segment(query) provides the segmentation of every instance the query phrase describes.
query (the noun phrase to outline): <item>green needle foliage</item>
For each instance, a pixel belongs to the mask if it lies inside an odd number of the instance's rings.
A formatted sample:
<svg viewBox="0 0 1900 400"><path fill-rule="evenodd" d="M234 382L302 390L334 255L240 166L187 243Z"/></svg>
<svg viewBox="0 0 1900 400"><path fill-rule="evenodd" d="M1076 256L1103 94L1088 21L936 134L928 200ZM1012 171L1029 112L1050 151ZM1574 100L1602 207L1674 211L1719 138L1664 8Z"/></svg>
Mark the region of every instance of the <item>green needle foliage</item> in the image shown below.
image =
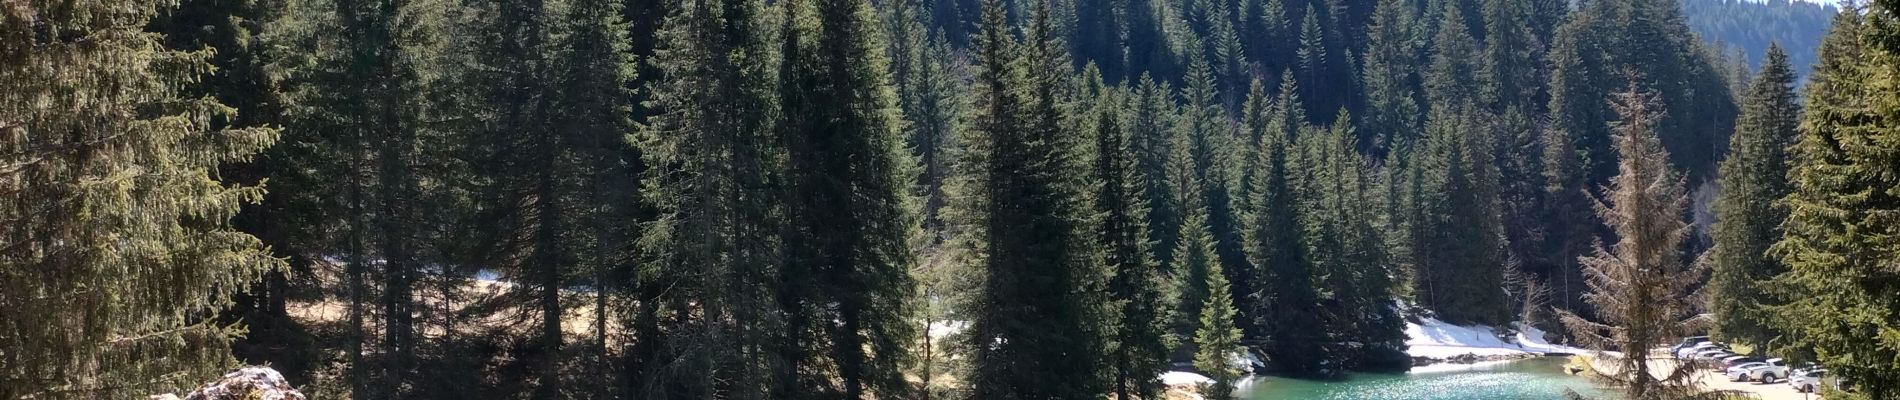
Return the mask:
<svg viewBox="0 0 1900 400"><path fill-rule="evenodd" d="M1786 175L1791 161L1789 149L1797 136L1800 108L1794 93L1794 77L1786 54L1777 46L1771 46L1765 66L1753 83L1745 100L1736 133L1731 139L1729 157L1722 163L1719 181L1723 191L1714 207L1717 219L1713 232L1715 243L1708 256L1712 271L1709 286L1709 309L1716 316L1711 333L1725 340L1749 343L1764 349L1780 341L1781 332L1770 311L1787 293L1775 289L1770 280L1788 269L1769 253L1769 247L1783 234L1780 230L1788 211L1774 203L1789 194L1793 188Z"/></svg>
<svg viewBox="0 0 1900 400"><path fill-rule="evenodd" d="M186 86L211 71L210 52L165 49L162 34L143 32L145 22L175 5L161 0L111 3L17 4L0 13L0 102L0 199L0 259L0 344L0 397L47 399L130 398L193 387L233 363L229 344L243 333L243 326L217 324L213 316L232 305L231 297L266 273L285 267L256 237L234 230L230 223L243 204L259 202L265 191L258 185L228 185L217 180L220 165L245 161L274 144L279 132L263 127L224 127L236 111L211 97L186 97Z"/></svg>

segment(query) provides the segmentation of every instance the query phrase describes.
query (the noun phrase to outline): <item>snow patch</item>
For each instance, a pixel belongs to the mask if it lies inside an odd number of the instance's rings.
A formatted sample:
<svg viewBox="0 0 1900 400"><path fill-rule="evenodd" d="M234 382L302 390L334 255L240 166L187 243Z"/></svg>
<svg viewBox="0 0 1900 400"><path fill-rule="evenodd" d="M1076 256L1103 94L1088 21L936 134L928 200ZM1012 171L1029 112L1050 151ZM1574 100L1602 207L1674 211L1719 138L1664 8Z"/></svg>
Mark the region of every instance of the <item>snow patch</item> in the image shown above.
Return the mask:
<svg viewBox="0 0 1900 400"><path fill-rule="evenodd" d="M1160 375L1160 379L1164 385L1173 386L1181 385L1186 386L1191 386L1214 383L1213 379L1193 372L1175 371L1169 371Z"/></svg>
<svg viewBox="0 0 1900 400"><path fill-rule="evenodd" d="M1515 322L1516 334L1511 337L1501 338L1493 333L1493 328L1481 325L1465 326L1455 325L1431 318L1422 318L1420 323L1407 322L1405 330L1407 336L1408 354L1414 357L1444 359L1467 354L1480 357L1551 353L1584 353L1589 351L1579 348L1549 343L1543 339L1545 333L1535 328Z"/></svg>

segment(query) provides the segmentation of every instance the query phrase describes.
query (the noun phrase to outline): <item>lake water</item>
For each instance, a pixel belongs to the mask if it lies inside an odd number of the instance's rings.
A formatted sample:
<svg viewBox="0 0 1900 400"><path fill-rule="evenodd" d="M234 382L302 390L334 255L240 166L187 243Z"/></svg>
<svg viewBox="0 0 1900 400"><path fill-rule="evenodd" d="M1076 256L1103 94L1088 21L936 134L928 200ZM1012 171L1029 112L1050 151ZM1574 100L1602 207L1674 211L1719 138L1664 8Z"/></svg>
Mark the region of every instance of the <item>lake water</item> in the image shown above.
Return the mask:
<svg viewBox="0 0 1900 400"><path fill-rule="evenodd" d="M1533 359L1466 366L1443 365L1427 367L1419 372L1400 374L1357 373L1336 381L1312 381L1269 376L1254 378L1237 394L1237 398L1252 400L1284 399L1305 400L1480 400L1561 399L1565 388L1596 399L1613 399L1613 393L1593 384L1588 378L1566 374L1562 371L1563 357L1542 357Z"/></svg>

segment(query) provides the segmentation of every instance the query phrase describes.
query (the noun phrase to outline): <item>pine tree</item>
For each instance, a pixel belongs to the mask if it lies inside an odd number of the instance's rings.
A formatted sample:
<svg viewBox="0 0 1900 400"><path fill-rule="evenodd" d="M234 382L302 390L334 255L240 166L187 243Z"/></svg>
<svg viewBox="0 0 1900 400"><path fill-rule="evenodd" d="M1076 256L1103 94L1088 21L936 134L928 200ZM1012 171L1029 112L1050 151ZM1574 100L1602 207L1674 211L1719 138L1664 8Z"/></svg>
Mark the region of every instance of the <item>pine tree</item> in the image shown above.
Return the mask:
<svg viewBox="0 0 1900 400"><path fill-rule="evenodd" d="M1458 110L1468 104L1476 106L1480 87L1485 87L1476 64L1480 53L1475 40L1467 30L1455 1L1448 1L1438 15L1441 21L1431 43L1430 69L1423 76L1426 102L1436 114L1441 109Z"/></svg>
<svg viewBox="0 0 1900 400"><path fill-rule="evenodd" d="M782 284L777 300L788 325L783 386L777 397L906 398L910 389L900 373L909 360L909 340L914 337L911 301L916 284L909 273L914 257L909 246L915 224L909 191L912 161L905 152L897 100L888 79L887 62L870 4L861 0L818 0L786 3L789 28L781 75L782 120L777 124L786 153L787 180L784 209L788 219L784 238L785 262L779 273Z"/></svg>
<svg viewBox="0 0 1900 400"><path fill-rule="evenodd" d="M1895 21L1900 21L1900 8L1889 2L1880 2L1864 8L1850 4L1835 19L1808 84L1805 107L1789 175L1794 191L1783 200L1789 212L1781 241L1774 246L1779 260L1791 268L1775 284L1792 289L1791 303L1781 310L1782 326L1796 342L1789 347L1811 349L1833 374L1853 380L1858 392L1873 400L1900 396L1900 367L1893 335L1874 332L1891 332L1897 321L1893 298L1898 280L1891 266L1896 264L1896 210L1900 210L1900 200L1894 194L1897 161L1895 120L1900 79L1894 66L1900 65L1900 47L1893 43Z"/></svg>
<svg viewBox="0 0 1900 400"><path fill-rule="evenodd" d="M1172 88L1145 75L1133 94L1130 116L1130 147L1134 157L1143 199L1149 207L1144 219L1147 223L1148 236L1152 242L1150 251L1159 266L1165 271L1172 271L1175 259L1174 252L1178 237L1182 205L1178 204L1174 194L1182 184L1171 179L1168 166L1177 150L1172 138L1175 110Z"/></svg>
<svg viewBox="0 0 1900 400"><path fill-rule="evenodd" d="M1167 368L1167 338L1163 315L1167 312L1160 289L1163 281L1149 253L1145 216L1147 211L1125 123L1127 104L1123 92L1103 88L1094 91L1096 101L1088 113L1093 119L1093 151L1089 184L1093 190L1092 207L1096 218L1094 234L1100 242L1101 259L1112 273L1107 286L1115 308L1115 334L1109 356L1112 372L1111 389L1117 399L1147 399L1159 396L1163 388L1156 376Z"/></svg>
<svg viewBox="0 0 1900 400"><path fill-rule="evenodd" d="M1132 83L1135 76L1144 76L1163 81L1170 81L1179 74L1177 57L1167 35L1167 26L1168 16L1164 9L1166 3L1155 0L1126 0L1125 17L1127 69L1126 73Z"/></svg>
<svg viewBox="0 0 1900 400"><path fill-rule="evenodd" d="M1781 294L1768 291L1763 283L1788 269L1768 254L1769 245L1782 236L1779 228L1787 217L1786 210L1774 204L1793 190L1785 175L1789 165L1788 147L1794 143L1800 110L1794 92L1794 76L1780 47L1771 45L1761 74L1749 91L1742 116L1730 145L1731 153L1721 166L1720 183L1723 190L1714 207L1718 219L1712 231L1716 242L1708 255L1712 269L1708 295L1710 312L1715 315L1712 333L1724 340L1766 346L1781 335L1768 311Z"/></svg>
<svg viewBox="0 0 1900 400"><path fill-rule="evenodd" d="M633 97L630 88L636 70L622 4L609 0L583 0L571 4L563 17L566 36L558 44L554 76L560 90L553 100L556 120L566 122L557 126L576 160L575 198L588 204L573 211L576 219L587 226L572 228L576 248L585 249L578 266L584 267L589 285L594 289L591 352L596 379L615 379L610 340L609 301L624 289L618 286L632 271L635 260L631 238L638 233L626 222L636 220L637 178L633 165L638 156L626 141L634 129L630 118ZM596 385L594 395L601 398L617 397L619 385ZM555 287L554 296L566 288Z"/></svg>
<svg viewBox="0 0 1900 400"><path fill-rule="evenodd" d="M190 387L233 363L228 345L242 333L211 318L231 305L230 296L283 265L253 236L232 230L230 221L244 203L255 203L264 195L262 186L218 183L215 171L223 163L242 162L276 142L275 129L255 127L213 127L213 121L230 121L234 110L210 97L184 98L185 86L210 68L209 53L165 49L162 34L144 32L147 23L170 7L168 2L123 2L112 4L78 4L57 8L15 8L0 18L0 81L9 94L0 98L0 191L10 199L0 206L0 297L9 317L0 319L8 364L0 374L0 398L126 398Z"/></svg>
<svg viewBox="0 0 1900 400"><path fill-rule="evenodd" d="M1295 168L1290 153L1295 137L1290 133L1303 124L1298 119L1302 113L1293 80L1286 79L1263 138L1262 147L1251 161L1260 172L1254 176L1254 190L1248 194L1256 209L1247 217L1244 230L1248 257L1255 269L1256 291L1259 325L1264 326L1268 343L1265 350L1269 362L1282 371L1294 374L1320 374L1319 369L1329 358L1324 346L1328 340L1326 332L1311 328L1321 326L1316 284L1301 242L1302 222L1296 208L1301 201L1293 188L1292 175Z"/></svg>
<svg viewBox="0 0 1900 400"><path fill-rule="evenodd" d="M1684 192L1684 179L1668 165L1668 156L1655 132L1662 115L1657 94L1633 86L1618 95L1614 107L1621 119L1615 128L1620 172L1606 189L1607 198L1598 212L1604 223L1614 230L1619 239L1607 249L1599 245L1594 254L1583 259L1590 291L1584 298L1595 307L1598 321L1565 312L1561 316L1573 335L1597 350L1623 352L1611 379L1623 384L1625 395L1632 399L1679 398L1693 392L1687 381L1696 368L1684 362L1666 376L1658 377L1650 372L1650 350L1689 332L1687 321L1694 315L1687 290L1702 279L1699 269L1685 266L1679 247L1688 230L1681 217L1688 200Z"/></svg>
<svg viewBox="0 0 1900 400"><path fill-rule="evenodd" d="M1212 378L1213 384L1204 389L1203 395L1215 398L1230 398L1240 374L1233 361L1239 358L1237 351L1241 337L1241 330L1235 326L1236 311L1231 288L1219 263L1209 263L1210 270L1206 272L1204 286L1208 288L1208 294L1202 306L1193 340L1196 348L1194 355L1194 365L1196 369ZM1199 243L1198 248L1188 250L1190 254L1199 253L1210 257L1212 250L1210 233L1204 215L1196 214L1189 218L1188 225L1200 227L1182 243Z"/></svg>
<svg viewBox="0 0 1900 400"><path fill-rule="evenodd" d="M1381 0L1373 14L1363 72L1364 90L1363 97L1368 109L1358 140L1359 148L1376 159L1383 160L1402 141L1411 141L1417 137L1421 107L1417 102L1416 67L1420 62L1413 38L1416 29L1414 19L1416 12L1407 0Z"/></svg>
<svg viewBox="0 0 1900 400"><path fill-rule="evenodd" d="M681 3L658 34L661 40L652 63L656 72L647 82L649 121L635 134L646 169L641 176L644 195L659 216L641 231L639 247L646 254L642 286L668 288L663 292L642 295L633 323L642 332L631 362L635 398L701 398L715 395L748 398L766 398L767 389L791 384L764 369L774 355L764 351L784 329L763 316L774 312L775 283L780 281L773 244L779 224L774 203L767 200L782 172L770 155L780 153L772 136L774 49L765 42L764 5L756 0ZM755 54L743 63L728 63L727 54Z"/></svg>
<svg viewBox="0 0 1900 400"><path fill-rule="evenodd" d="M1098 355L1106 345L1104 280L1093 261L1081 195L1073 144L1068 142L1057 90L1065 86L1061 69L1069 64L1053 51L1061 48L1051 33L1048 6L1039 7L1025 41L1019 45L1010 36L1000 1L986 1L984 30L976 39L977 90L974 123L957 163L958 181L953 198L955 246L967 264L981 275L962 309L971 319L965 344L973 368L967 379L973 397L989 399L1094 399L1108 392L1106 369ZM1030 77L1028 70L1044 72Z"/></svg>
<svg viewBox="0 0 1900 400"><path fill-rule="evenodd" d="M552 57L556 57L553 28L556 22L544 0L475 3L490 14L478 29L484 34L477 47L485 68L480 69L476 92L484 111L480 142L485 175L493 180L484 191L500 219L494 229L505 233L491 236L489 247L507 250L492 252L483 264L499 267L506 280L523 283L515 286L511 305L535 310L538 320L531 350L521 357L537 372L532 394L537 399L550 399L560 396L564 346L562 291L579 264L580 245L570 226L589 220L576 212L589 207L576 201L587 196L577 193L596 181L577 179L593 166L579 166L580 149L595 148L598 142L573 137L578 131L556 130L552 125L568 118L554 116L555 102L564 87L557 87Z"/></svg>
<svg viewBox="0 0 1900 400"><path fill-rule="evenodd" d="M1479 74L1483 76L1479 102L1488 109L1500 114L1508 109L1531 110L1541 79L1538 75L1538 48L1543 43L1531 42L1537 38L1528 25L1530 14L1525 0L1484 0L1482 8L1486 26Z"/></svg>

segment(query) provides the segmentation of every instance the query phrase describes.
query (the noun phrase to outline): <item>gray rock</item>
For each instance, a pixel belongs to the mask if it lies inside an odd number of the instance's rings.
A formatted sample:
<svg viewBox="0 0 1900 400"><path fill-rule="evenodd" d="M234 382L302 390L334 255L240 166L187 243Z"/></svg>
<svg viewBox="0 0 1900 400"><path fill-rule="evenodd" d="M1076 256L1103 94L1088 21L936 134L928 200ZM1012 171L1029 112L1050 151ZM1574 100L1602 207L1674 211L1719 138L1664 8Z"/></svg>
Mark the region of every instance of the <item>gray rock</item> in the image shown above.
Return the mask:
<svg viewBox="0 0 1900 400"><path fill-rule="evenodd" d="M307 400L305 396L296 390L284 379L280 373L271 368L262 366L248 366L231 371L215 381L206 384L187 395L184 400ZM161 399L174 400L178 399L175 395L168 394L151 397L155 400Z"/></svg>

